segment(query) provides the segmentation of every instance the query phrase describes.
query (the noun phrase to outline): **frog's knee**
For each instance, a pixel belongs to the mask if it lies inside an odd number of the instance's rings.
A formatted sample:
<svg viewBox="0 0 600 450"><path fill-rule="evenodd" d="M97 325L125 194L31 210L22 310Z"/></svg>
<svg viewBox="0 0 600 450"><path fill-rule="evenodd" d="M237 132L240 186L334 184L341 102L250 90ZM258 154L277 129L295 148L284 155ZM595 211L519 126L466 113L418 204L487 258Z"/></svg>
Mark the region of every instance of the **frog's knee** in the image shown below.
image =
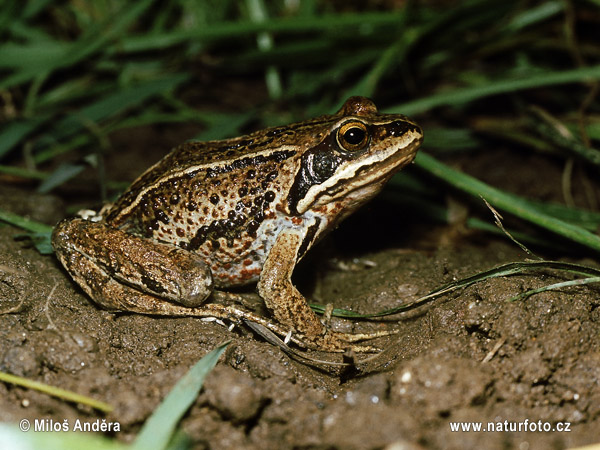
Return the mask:
<svg viewBox="0 0 600 450"><path fill-rule="evenodd" d="M78 225L73 223L73 221L77 221L77 219L65 219L56 224L53 230L51 238L51 242L54 250L58 251L68 246L70 239L70 235L73 227Z"/></svg>
<svg viewBox="0 0 600 450"><path fill-rule="evenodd" d="M196 307L200 305L209 297L213 290L213 280L211 271L207 264L200 260L192 256L182 265L178 265L181 275L181 279L178 284L179 290L179 297L176 303L189 307Z"/></svg>

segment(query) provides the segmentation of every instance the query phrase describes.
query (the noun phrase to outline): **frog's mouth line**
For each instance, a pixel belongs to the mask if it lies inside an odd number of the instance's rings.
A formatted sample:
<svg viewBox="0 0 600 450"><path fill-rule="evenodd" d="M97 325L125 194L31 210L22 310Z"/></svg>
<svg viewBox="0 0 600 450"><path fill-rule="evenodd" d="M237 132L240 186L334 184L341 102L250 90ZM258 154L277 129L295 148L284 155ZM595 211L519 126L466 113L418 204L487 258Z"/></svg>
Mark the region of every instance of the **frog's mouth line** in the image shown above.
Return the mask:
<svg viewBox="0 0 600 450"><path fill-rule="evenodd" d="M351 176L347 177L341 178L333 185L322 192L333 199L365 187L370 186L377 190L394 174L414 160L421 141L416 139L410 145L399 152L398 151L392 152L384 158L367 165L360 166Z"/></svg>
<svg viewBox="0 0 600 450"><path fill-rule="evenodd" d="M390 149L384 152L380 152L371 156L371 162L366 161L358 167L354 168L350 165L337 176L333 177L321 184L313 186L302 200L297 205L298 212L302 213L312 206L323 205L356 192L356 201L361 203L369 199L378 192L386 181L395 173L413 160L422 141L422 136L418 135L402 149Z"/></svg>

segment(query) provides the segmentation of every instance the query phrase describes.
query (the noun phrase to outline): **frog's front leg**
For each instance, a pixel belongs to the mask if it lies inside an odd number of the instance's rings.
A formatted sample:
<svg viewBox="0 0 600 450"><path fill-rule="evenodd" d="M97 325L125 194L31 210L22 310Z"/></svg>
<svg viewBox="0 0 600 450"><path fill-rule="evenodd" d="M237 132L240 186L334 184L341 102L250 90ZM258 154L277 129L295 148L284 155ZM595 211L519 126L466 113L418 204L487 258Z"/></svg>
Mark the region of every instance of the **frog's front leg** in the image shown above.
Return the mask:
<svg viewBox="0 0 600 450"><path fill-rule="evenodd" d="M280 323L291 327L292 331L300 335L300 340L310 347L325 351L343 351L350 348L359 351L369 351L378 350L371 347L353 346L349 344L351 342L389 335L389 331L369 334L347 334L328 330L311 308L302 294L296 289L291 280L292 273L298 259L298 252L302 243L302 237L293 230L280 232L264 264L258 286L258 290L265 303Z"/></svg>
<svg viewBox="0 0 600 450"><path fill-rule="evenodd" d="M95 302L108 309L133 310L140 312L140 308L126 307L128 301L123 296L122 292L137 291L157 297L157 301L166 300L190 307L200 305L212 292L212 279L210 269L197 255L168 244L164 244L129 234L100 222L93 222L81 219L69 219L61 222L55 227L52 238L52 243L58 258L73 278ZM120 284L130 289L116 289Z"/></svg>

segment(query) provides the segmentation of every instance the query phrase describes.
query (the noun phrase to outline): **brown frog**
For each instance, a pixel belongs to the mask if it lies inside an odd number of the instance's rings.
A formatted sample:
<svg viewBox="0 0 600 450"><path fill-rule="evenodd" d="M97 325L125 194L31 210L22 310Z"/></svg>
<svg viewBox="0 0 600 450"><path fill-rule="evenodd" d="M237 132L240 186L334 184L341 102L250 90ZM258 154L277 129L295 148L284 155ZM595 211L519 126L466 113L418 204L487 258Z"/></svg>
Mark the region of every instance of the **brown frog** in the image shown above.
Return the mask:
<svg viewBox="0 0 600 450"><path fill-rule="evenodd" d="M106 309L163 315L186 315L256 321L302 345L324 351L342 351L348 348L365 349L348 343L374 336L345 334L329 330L310 308L306 300L290 281L294 267L318 239L379 192L393 174L413 160L423 137L421 128L407 117L397 114L380 114L371 99L351 96L337 113L285 126L270 128L230 140L186 143L176 148L139 177L114 204L107 205L94 217L66 219L56 226L51 240L57 256L72 277L94 301ZM236 307L215 303L202 304L212 292L258 282L258 292L280 325Z"/></svg>

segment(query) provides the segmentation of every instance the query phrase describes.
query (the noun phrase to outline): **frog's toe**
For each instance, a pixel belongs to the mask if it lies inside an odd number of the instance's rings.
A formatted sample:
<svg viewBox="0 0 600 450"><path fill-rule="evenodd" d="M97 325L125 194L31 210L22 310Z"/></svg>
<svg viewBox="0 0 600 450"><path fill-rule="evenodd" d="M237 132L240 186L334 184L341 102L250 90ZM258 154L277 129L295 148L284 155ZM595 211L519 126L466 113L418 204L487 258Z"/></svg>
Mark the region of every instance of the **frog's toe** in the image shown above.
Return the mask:
<svg viewBox="0 0 600 450"><path fill-rule="evenodd" d="M355 334L345 333L339 333L344 341L349 342L357 342L361 341L374 339L391 335L398 334L400 330L382 330L382 331L367 333L359 333Z"/></svg>
<svg viewBox="0 0 600 450"><path fill-rule="evenodd" d="M367 345L353 345L354 342L373 339L388 336L399 332L394 330L382 331L371 333L353 334L337 332L329 330L326 334L315 340L308 346L318 350L332 352L344 352L348 350L351 350L358 353L368 353L379 352L382 350L378 347Z"/></svg>

